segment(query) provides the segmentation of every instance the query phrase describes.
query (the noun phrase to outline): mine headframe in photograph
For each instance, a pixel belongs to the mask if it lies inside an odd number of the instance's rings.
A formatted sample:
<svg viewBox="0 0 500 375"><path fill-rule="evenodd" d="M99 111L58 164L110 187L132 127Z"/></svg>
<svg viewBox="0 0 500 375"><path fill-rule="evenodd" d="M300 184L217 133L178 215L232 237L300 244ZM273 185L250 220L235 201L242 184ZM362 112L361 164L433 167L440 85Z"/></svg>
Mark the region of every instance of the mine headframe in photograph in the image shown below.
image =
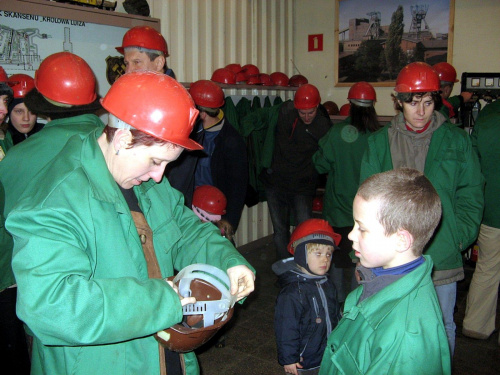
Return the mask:
<svg viewBox="0 0 500 375"><path fill-rule="evenodd" d="M113 10L114 11L117 5L117 1L97 0L55 0L56 2L65 3L75 4L85 6L93 7L101 9L109 10Z"/></svg>

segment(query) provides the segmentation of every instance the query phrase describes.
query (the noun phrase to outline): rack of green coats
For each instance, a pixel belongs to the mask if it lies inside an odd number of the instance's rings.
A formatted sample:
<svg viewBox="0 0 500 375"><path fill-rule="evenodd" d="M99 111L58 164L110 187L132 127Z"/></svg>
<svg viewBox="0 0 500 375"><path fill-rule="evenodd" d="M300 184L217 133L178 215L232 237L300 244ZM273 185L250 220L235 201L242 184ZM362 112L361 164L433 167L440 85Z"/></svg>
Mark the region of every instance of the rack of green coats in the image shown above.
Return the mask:
<svg viewBox="0 0 500 375"><path fill-rule="evenodd" d="M252 100L242 97L235 105L231 97L229 96L225 98L225 104L223 108L224 113L230 122L244 138L246 142L249 173L249 185L247 193L246 205L250 207L260 202L265 200L264 186L258 177L262 170L271 166L275 137L275 132L279 111L283 101L281 97L277 96L272 103L270 97L266 95L263 106L261 103L261 96L255 96Z"/></svg>

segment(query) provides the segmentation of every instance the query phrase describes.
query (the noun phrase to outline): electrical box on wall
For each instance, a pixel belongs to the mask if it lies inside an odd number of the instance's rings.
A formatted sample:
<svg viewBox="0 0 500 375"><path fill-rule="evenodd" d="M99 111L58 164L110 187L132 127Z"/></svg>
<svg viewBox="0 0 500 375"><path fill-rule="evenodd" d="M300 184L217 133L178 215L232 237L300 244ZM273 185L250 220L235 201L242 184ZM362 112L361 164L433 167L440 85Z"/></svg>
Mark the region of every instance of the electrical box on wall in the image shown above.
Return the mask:
<svg viewBox="0 0 500 375"><path fill-rule="evenodd" d="M312 35L308 35L308 51L323 51L323 34L316 34Z"/></svg>

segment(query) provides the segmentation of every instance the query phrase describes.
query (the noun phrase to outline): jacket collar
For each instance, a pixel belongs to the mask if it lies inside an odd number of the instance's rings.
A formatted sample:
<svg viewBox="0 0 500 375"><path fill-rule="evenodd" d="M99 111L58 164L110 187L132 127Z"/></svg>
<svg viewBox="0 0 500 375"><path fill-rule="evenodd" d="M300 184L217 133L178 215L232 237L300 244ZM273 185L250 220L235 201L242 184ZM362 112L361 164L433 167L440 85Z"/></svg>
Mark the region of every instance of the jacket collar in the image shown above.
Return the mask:
<svg viewBox="0 0 500 375"><path fill-rule="evenodd" d="M406 296L415 290L415 285L420 284L425 277L430 274L433 266L433 262L429 256L424 254L425 262L407 275L388 286L378 293L370 297L358 304L357 303L364 287L359 287L346 298L344 313L344 318L354 320L357 318L358 314L362 314L364 318L374 330L396 306ZM432 283L431 279L429 277L429 283Z"/></svg>

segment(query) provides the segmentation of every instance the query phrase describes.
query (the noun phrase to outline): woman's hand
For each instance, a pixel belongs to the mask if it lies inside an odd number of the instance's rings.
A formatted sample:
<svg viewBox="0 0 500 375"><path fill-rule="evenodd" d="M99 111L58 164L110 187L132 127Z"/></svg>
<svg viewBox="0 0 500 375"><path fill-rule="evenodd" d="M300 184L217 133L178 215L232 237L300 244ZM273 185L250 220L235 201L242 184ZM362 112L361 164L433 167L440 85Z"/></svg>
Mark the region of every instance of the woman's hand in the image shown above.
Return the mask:
<svg viewBox="0 0 500 375"><path fill-rule="evenodd" d="M188 304L192 304L196 303L196 298L194 297L182 297L179 293L178 287L170 280L165 280L179 296L180 302L181 300L181 305L184 306Z"/></svg>
<svg viewBox="0 0 500 375"><path fill-rule="evenodd" d="M247 266L243 265L238 265L240 266L235 266L228 269L227 272L230 282L230 291L231 295L237 295L237 301L238 301L247 296L254 291L255 285L254 283L255 279L255 275Z"/></svg>

